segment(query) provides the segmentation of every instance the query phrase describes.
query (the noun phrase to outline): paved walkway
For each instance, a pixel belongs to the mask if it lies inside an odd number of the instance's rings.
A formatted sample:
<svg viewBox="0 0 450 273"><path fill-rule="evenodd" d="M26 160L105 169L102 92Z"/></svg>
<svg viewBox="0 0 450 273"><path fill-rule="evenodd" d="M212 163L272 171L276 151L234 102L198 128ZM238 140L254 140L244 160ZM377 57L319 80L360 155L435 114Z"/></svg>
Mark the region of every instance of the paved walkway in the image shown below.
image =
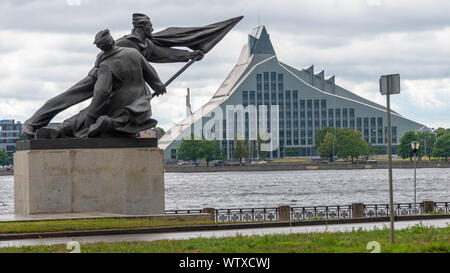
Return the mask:
<svg viewBox="0 0 450 273"><path fill-rule="evenodd" d="M247 229L225 230L213 231L191 232L163 233L155 234L142 234L120 235L88 236L84 237L31 239L4 241L0 241L0 247L13 246L22 246L46 244L66 244L71 241L76 241L80 243L106 242L129 241L144 241L167 240L179 240L202 237L205 238L210 238L214 237L219 238L240 235L248 236L253 235L280 234L299 233L324 232L345 232L354 229L373 230L374 228L381 229L385 227L389 228L389 221L382 223L371 223L349 224L314 226L287 227L275 228L263 228ZM438 220L407 221L395 222L395 229L404 229L422 223L423 225L443 228L450 225L450 219L442 219Z"/></svg>
<svg viewBox="0 0 450 273"><path fill-rule="evenodd" d="M55 220L83 219L101 218L118 217L127 217L127 216L120 214L109 213L99 212L85 212L81 213L67 213L45 214L38 214L24 215L10 214L0 215L0 222L32 221Z"/></svg>

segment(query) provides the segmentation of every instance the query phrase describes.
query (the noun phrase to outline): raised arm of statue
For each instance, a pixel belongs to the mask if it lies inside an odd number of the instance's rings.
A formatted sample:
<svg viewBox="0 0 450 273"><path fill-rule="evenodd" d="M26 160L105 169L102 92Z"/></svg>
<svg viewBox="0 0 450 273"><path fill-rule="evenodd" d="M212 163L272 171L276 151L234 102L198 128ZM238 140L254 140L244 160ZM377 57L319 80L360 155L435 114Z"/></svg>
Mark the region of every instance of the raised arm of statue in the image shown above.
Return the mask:
<svg viewBox="0 0 450 273"><path fill-rule="evenodd" d="M166 47L161 47L153 44L151 47L152 50L149 50L147 56L145 56L148 61L158 63L184 62L185 62L189 61L192 57L191 51ZM148 41L148 43L153 43L150 41Z"/></svg>

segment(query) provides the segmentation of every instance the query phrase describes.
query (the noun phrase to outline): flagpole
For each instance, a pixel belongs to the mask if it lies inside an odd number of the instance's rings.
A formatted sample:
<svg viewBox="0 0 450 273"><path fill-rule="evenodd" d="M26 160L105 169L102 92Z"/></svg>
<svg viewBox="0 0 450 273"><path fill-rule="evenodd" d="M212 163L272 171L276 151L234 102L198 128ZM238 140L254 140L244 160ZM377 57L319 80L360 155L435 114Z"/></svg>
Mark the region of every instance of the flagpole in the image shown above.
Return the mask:
<svg viewBox="0 0 450 273"><path fill-rule="evenodd" d="M197 60L194 59L192 59L177 72L168 80L165 82L164 86L166 87L181 74L190 66ZM153 93L151 97L155 97L157 93L155 93L157 92Z"/></svg>

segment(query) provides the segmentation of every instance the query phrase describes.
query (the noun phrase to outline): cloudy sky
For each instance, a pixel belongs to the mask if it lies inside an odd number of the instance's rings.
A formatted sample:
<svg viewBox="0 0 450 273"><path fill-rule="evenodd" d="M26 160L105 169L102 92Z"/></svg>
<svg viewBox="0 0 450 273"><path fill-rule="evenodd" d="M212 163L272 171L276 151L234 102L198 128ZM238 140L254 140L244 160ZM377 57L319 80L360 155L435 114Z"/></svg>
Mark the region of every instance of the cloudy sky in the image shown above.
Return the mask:
<svg viewBox="0 0 450 273"><path fill-rule="evenodd" d="M168 88L168 94L152 101L154 115L164 129L169 129L173 123L181 121L185 114L185 95L187 86L191 89L193 109L197 109L207 102L234 66L251 29L259 25L266 25L279 60L298 68L314 64L317 73L324 68L326 76L336 75L337 84L355 93L384 105L386 100L378 92L378 79L381 74L401 73L401 94L392 97L392 106L400 114L431 127L450 127L450 15L450 0L415 1L417 0L237 0L220 1L216 0L167 1L142 0L0 0L0 119L10 118L23 121L32 115L45 101L62 92L84 77L93 65L98 51L92 43L94 35L101 29L109 28L114 37L119 38L131 30L131 14L137 12L149 14L156 31L172 26L200 26L241 15L245 18L200 62L193 65ZM167 79L180 68L182 63L154 65L163 81ZM87 106L89 102L85 102L58 115L54 121L61 121Z"/></svg>

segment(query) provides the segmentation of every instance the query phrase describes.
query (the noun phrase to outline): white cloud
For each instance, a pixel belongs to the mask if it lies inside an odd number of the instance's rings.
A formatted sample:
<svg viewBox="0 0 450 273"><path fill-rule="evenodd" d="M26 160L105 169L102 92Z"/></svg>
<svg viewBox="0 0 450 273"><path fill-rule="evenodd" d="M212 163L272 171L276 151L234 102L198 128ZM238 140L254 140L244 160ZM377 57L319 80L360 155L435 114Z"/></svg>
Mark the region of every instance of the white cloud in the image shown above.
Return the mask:
<svg viewBox="0 0 450 273"><path fill-rule="evenodd" d="M77 6L81 5L82 1L80 0L66 0L67 4L70 6Z"/></svg>
<svg viewBox="0 0 450 273"><path fill-rule="evenodd" d="M179 122L185 116L185 96L187 87L191 88L193 110L197 109L209 100L236 63L241 47L247 42L247 34L258 23L258 14L262 24L266 25L276 52L281 61L298 68L314 64L317 71L324 69L327 76L335 75L337 84L366 98L384 105L384 99L378 93L378 79L381 74L400 73L402 78L402 98L392 98L393 108L405 116L431 126L450 126L450 47L450 18L448 14L450 2L445 0L423 1L400 0L396 1L373 0L261 1L195 1L188 4L184 1L96 1L86 0L50 1L6 0L0 2L0 64L0 118L14 118L23 121L48 99L60 93L84 77L92 66L98 51L92 43L93 37L99 30L108 27L116 39L127 33L131 27L131 14L136 11L150 14L156 30L171 26L193 26L206 24L240 15L246 16L202 61L193 65L168 87L168 94L154 100L152 104L155 117L166 130L175 122ZM154 64L164 82L184 64ZM82 109L87 102L60 114L56 119L60 121ZM206 5L209 12L198 12L204 10Z"/></svg>

